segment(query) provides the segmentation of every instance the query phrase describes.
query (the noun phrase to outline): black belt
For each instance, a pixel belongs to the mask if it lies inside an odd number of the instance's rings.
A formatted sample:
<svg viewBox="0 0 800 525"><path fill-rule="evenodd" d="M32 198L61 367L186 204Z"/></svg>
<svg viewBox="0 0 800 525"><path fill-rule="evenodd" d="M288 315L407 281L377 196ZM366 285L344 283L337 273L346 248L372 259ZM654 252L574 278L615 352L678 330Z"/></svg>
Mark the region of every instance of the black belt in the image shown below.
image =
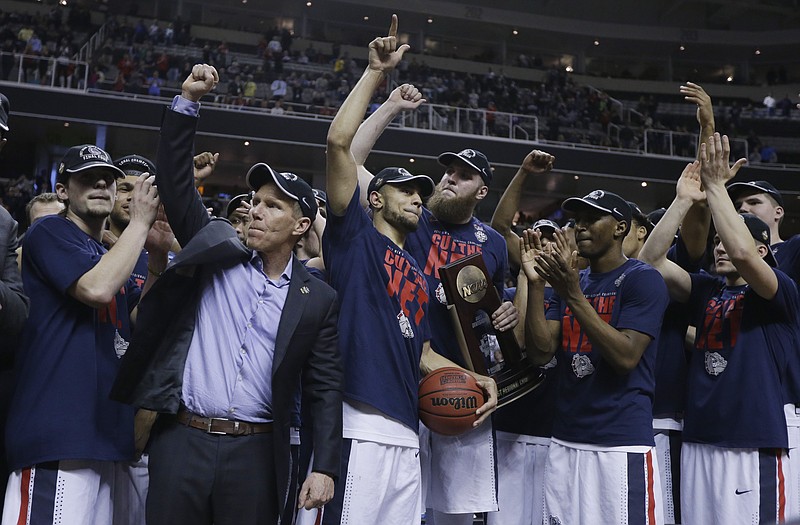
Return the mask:
<svg viewBox="0 0 800 525"><path fill-rule="evenodd" d="M254 423L229 419L204 417L193 413L181 406L177 414L177 421L182 424L190 427L202 430L210 434L214 434L238 436L244 436L262 433L271 433L273 430L273 423Z"/></svg>

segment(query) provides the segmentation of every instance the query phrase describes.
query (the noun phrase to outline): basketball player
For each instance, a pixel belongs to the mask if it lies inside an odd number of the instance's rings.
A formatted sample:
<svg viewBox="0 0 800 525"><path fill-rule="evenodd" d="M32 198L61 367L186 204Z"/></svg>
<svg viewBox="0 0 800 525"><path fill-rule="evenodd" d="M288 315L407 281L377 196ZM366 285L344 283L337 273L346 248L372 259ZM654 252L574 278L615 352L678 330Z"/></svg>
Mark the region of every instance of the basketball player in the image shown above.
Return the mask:
<svg viewBox="0 0 800 525"><path fill-rule="evenodd" d="M322 248L331 284L337 289L342 308L339 325L341 347L346 370L344 415L343 482L337 485L333 500L326 506L322 523L359 525L369 523L406 525L420 521L421 505L417 394L420 370L424 373L454 364L431 350L427 314L429 299L428 284L414 258L404 248L409 234L419 226L423 198L433 193L433 181L425 175L413 175L402 168L386 168L370 181L366 194L373 213L372 222L361 206L357 166L350 149L373 92L400 60L408 45L397 46L397 17L393 16L389 36L373 40L369 47L369 65L337 113L327 136L327 192L328 220ZM474 375L489 395L489 402L478 409L476 426L485 421L496 403L496 385L492 379Z"/></svg>
<svg viewBox="0 0 800 525"><path fill-rule="evenodd" d="M623 198L610 192L596 190L581 198L568 198L561 207L575 214L577 253L570 252L563 231L556 231L555 251L543 252L538 236L527 236L521 256L533 305L544 301L545 280L556 290L546 313L531 307L526 314L526 346L529 358L543 365L558 356L556 413L545 471L544 518L550 523L574 524L609 523L663 523L661 500L652 429L653 368L661 320L669 298L662 277L648 265L622 255L622 243L631 223L631 209ZM589 260L589 269L577 273L576 254Z"/></svg>
<svg viewBox="0 0 800 525"><path fill-rule="evenodd" d="M417 230L409 234L406 248L423 270L432 298L429 306L432 346L435 351L461 366L466 364L457 340L438 271L440 267L474 253L481 253L496 289L502 295L508 263L506 245L501 235L472 215L476 207L486 196L492 177L492 169L486 155L476 150L467 148L457 153L445 151L437 159L447 169L422 212ZM497 511L495 445L491 425L483 425L460 436L445 436L431 432L420 424L420 439L426 502L428 521L440 525L472 524L473 513ZM394 90L389 97L360 127L352 145L352 153L358 167L360 186L367 187L373 175L364 165L370 151L384 129L401 111L415 109L424 101L414 86L406 84ZM517 325L518 315L511 302L505 302L497 311L490 313L494 330L511 330ZM462 483L465 478L472 480L469 484Z"/></svg>
<svg viewBox="0 0 800 525"><path fill-rule="evenodd" d="M793 281L778 269L770 247L769 226L753 214L738 215L725 187L735 171L727 165L730 152L728 139L715 133L712 139L701 145L700 160L687 166L678 182L676 198L654 231L641 255L659 270L667 281L672 299L688 304L697 331L694 355L690 363L681 464L681 510L683 523L721 524L746 522L757 523L782 523L796 514L787 500L785 481L790 474L787 452L788 443L783 407L786 370L790 354L797 351L797 317L800 310L800 296ZM714 240L715 275L690 274L666 259L665 254L674 231L690 206L706 198L717 233Z"/></svg>
<svg viewBox="0 0 800 525"><path fill-rule="evenodd" d="M65 216L47 216L33 223L25 238L22 279L33 300L17 358L18 383L8 421L7 443L11 472L6 493L3 523L81 523L104 524L127 521L127 487L122 487L128 462L134 458L133 408L109 399L109 392L130 339L129 316L141 293L130 277L155 218L159 203L153 177L141 177L135 182L129 210L131 222L110 251L100 244L106 220L115 204L116 181L124 175L104 150L90 144L70 148L59 165L56 188L59 198L67 204ZM160 254L150 262L157 271L166 267L166 255L172 238L163 246L147 245Z"/></svg>
<svg viewBox="0 0 800 525"><path fill-rule="evenodd" d="M520 399L498 409L494 417L494 426L496 431L498 512L487 513L487 525L541 525L543 517L544 470L552 429L555 400L555 370L556 358L544 366L545 380L540 386ZM519 169L501 197L490 224L506 239L510 263L514 267L520 267L520 238L512 228L512 221L518 209L523 187L528 177L547 174L552 169L555 158L546 152L535 150L527 155ZM528 308L542 308L542 304L528 306L528 286L524 271L519 271L516 288L508 288L503 292L506 299L513 300L520 318L524 320ZM559 228L553 221L542 219L532 225L533 231L538 231L544 242L553 242L555 230ZM518 341L524 341L525 322L520 322L515 329ZM553 291L552 287L546 285L544 309L546 310Z"/></svg>

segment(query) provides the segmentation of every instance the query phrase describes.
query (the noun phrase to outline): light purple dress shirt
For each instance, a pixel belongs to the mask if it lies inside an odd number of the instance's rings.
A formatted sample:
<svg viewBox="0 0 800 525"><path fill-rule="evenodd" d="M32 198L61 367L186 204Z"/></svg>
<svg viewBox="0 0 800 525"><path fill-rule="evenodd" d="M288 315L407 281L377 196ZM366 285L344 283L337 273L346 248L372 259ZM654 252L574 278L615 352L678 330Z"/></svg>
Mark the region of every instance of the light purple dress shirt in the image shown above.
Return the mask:
<svg viewBox="0 0 800 525"><path fill-rule="evenodd" d="M293 255L277 282L266 277L260 256L255 252L249 261L215 271L204 279L194 333L189 348L183 376L182 401L190 411L205 417L218 417L254 422L271 422L271 382L274 351L279 322L291 281Z"/></svg>

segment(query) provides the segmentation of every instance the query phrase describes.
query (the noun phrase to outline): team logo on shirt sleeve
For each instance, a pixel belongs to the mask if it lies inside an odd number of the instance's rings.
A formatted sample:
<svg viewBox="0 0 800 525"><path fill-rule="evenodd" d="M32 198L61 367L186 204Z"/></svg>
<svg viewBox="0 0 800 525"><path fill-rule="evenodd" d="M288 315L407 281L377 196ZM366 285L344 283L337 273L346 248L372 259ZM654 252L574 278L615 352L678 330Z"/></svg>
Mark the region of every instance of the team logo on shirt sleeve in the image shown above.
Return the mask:
<svg viewBox="0 0 800 525"><path fill-rule="evenodd" d="M397 315L397 317L401 333L402 333L403 337L410 339L414 337L414 334L412 329L411 324L408 318L401 310Z"/></svg>
<svg viewBox="0 0 800 525"><path fill-rule="evenodd" d="M447 305L447 298L441 282L440 281L435 291L435 296L438 301L443 305Z"/></svg>
<svg viewBox="0 0 800 525"><path fill-rule="evenodd" d="M708 374L714 376L720 375L726 368L728 363L719 353L705 351L705 368Z"/></svg>
<svg viewBox="0 0 800 525"><path fill-rule="evenodd" d="M488 237L484 229L480 223L476 223L475 226L475 236L478 241L482 243L484 243L487 241Z"/></svg>
<svg viewBox="0 0 800 525"><path fill-rule="evenodd" d="M578 354L573 356L572 363L572 367L573 371L578 378L582 378L590 375L595 372L595 368L592 363L588 355Z"/></svg>
<svg viewBox="0 0 800 525"><path fill-rule="evenodd" d="M114 347L117 358L121 358L125 354L129 346L129 342L124 339L120 334L118 330L115 330L114 343Z"/></svg>

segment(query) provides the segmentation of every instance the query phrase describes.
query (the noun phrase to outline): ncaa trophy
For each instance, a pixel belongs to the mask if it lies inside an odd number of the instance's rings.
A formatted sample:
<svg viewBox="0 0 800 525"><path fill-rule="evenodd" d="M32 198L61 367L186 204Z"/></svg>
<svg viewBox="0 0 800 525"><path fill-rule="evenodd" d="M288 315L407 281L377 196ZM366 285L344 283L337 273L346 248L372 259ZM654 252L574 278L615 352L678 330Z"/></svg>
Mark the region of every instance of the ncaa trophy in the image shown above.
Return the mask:
<svg viewBox="0 0 800 525"><path fill-rule="evenodd" d="M467 368L479 374L492 377L496 381L498 389L498 407L509 403L525 395L540 385L543 378L539 367L529 363L524 352L520 348L513 331L497 332L492 326L490 315L503 304L492 282L481 253L476 253L440 268L439 274L454 323L454 327Z"/></svg>

